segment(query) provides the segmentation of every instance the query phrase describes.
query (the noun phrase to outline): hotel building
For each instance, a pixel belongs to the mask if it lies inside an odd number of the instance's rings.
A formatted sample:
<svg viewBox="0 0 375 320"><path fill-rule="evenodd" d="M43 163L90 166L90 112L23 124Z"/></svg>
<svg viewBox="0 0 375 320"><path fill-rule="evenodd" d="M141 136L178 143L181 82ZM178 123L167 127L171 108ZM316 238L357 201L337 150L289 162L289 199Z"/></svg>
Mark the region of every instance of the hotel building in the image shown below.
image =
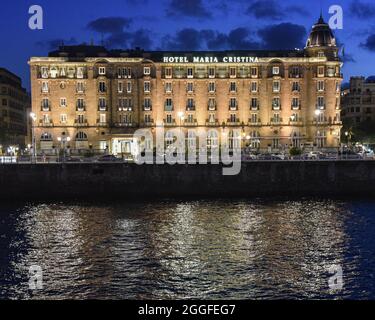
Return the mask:
<svg viewBox="0 0 375 320"><path fill-rule="evenodd" d="M36 115L34 127L38 152L54 152L61 147L61 141L65 141L72 153L99 150L115 154L130 153L134 150L133 133L139 128L149 128L154 132L157 127L180 128L186 132L191 129L216 132L209 136L208 146L218 142L217 133L231 136L232 129L239 129L242 133L241 145L256 150L279 151L294 147L338 148L340 141L340 89L342 80L341 63L333 33L321 17L313 27L304 49L285 51L233 51L211 52L147 52L140 50L107 50L101 46L63 46L46 57L34 57L30 59L32 91L32 109Z"/></svg>

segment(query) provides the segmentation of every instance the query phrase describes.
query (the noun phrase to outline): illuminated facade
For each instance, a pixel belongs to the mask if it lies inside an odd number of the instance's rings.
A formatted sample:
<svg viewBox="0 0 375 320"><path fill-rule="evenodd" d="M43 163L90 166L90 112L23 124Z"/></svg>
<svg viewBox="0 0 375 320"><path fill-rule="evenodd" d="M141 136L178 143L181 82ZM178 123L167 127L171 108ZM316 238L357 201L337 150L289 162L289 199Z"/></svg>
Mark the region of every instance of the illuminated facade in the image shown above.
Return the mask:
<svg viewBox="0 0 375 320"><path fill-rule="evenodd" d="M72 152L84 152L88 150L105 150L115 154L130 153L133 148L132 134L138 128L179 127L186 131L193 128L206 131L214 127L222 134L229 134L233 128L242 129L242 146L254 149L278 151L285 150L293 146L300 147L337 148L340 143L340 89L342 80L341 65L334 36L328 25L321 19L314 25L304 50L286 51L235 51L213 52L146 52L139 50L122 51L118 50L109 51L100 46L65 46L50 54L48 58L30 58L33 110L36 115L35 132L38 151L53 152L60 147L61 137L69 137L69 147Z"/></svg>

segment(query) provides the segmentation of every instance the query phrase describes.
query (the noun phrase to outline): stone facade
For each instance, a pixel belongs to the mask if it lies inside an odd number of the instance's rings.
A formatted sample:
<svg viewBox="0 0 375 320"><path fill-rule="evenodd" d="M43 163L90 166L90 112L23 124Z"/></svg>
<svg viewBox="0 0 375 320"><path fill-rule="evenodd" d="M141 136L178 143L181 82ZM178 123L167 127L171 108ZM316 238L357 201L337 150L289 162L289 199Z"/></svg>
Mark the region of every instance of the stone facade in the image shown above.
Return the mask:
<svg viewBox="0 0 375 320"><path fill-rule="evenodd" d="M193 129L203 132L215 127L221 135L228 134L235 128L242 131L242 146L254 149L280 151L294 146L298 147L305 146L323 148L337 148L340 143L340 88L342 80L341 65L334 37L327 24L321 18L313 29L304 50L280 51L169 52L145 52L141 50L109 51L99 46L65 46L45 57L34 57L30 59L32 91L32 108L36 115L35 132L38 151L54 152L61 147L61 141L65 141L72 153L99 150L116 154L133 152L135 148L132 135L137 128L150 128L154 132L157 127ZM331 38L324 34L324 41L319 39L321 27Z"/></svg>

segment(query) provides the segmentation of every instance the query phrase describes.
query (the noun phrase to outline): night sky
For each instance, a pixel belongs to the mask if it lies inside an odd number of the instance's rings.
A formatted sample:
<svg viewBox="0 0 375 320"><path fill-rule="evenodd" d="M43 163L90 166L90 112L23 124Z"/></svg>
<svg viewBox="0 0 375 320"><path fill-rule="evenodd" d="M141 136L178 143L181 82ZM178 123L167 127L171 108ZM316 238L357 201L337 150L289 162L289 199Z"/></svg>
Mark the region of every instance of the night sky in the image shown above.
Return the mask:
<svg viewBox="0 0 375 320"><path fill-rule="evenodd" d="M322 9L325 20L329 20L328 7L335 4L341 5L344 10L344 30L334 30L339 44L345 45L345 61L344 72L346 81L353 75L369 76L375 74L375 0L321 0L286 0L282 1L272 0L92 0L66 0L62 1L40 0L3 0L0 9L1 48L0 53L0 65L21 76L27 89L30 85L27 61L30 56L47 56L48 52L55 49L63 42L67 45L93 42L97 44L103 43L109 48L126 48L141 47L147 50L157 49L166 50L278 49L291 49L304 46L311 27L317 20ZM29 7L34 4L41 5L44 11L44 30L32 30L28 29Z"/></svg>

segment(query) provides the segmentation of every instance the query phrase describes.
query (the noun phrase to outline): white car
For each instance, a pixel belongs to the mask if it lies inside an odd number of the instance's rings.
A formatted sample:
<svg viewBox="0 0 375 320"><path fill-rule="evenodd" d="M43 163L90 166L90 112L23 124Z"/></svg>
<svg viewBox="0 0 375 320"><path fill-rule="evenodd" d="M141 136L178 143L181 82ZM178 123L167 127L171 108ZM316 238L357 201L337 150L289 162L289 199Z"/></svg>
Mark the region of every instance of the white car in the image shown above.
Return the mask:
<svg viewBox="0 0 375 320"><path fill-rule="evenodd" d="M323 155L321 152L313 151L309 152L307 155L307 159L316 160L320 159Z"/></svg>

